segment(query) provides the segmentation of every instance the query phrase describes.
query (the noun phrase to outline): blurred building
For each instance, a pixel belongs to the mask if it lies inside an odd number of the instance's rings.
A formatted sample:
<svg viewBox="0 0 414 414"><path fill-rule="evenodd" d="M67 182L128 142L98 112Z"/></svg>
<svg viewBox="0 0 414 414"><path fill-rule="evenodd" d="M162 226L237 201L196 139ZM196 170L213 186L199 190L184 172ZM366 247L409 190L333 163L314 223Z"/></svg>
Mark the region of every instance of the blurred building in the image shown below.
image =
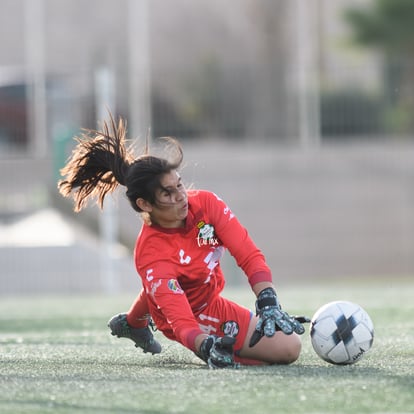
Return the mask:
<svg viewBox="0 0 414 414"><path fill-rule="evenodd" d="M154 136L169 134L191 139L209 136L256 140L299 141L301 134L312 140L330 136L364 135L383 132L378 115L380 103L374 100L381 90L381 62L376 54L358 51L347 44L348 28L342 19L343 8L358 2L318 0L311 4L300 0L256 1L246 0L192 2L188 0L161 1L107 0L1 0L0 29L0 86L1 124L0 145L4 148L24 148L42 154L51 150L53 143L80 126L95 127L97 115L96 100L96 71L103 67L107 68L114 78L115 95L111 110L128 118L133 137L144 136L151 125ZM356 93L355 99L349 98L349 91ZM20 74L10 80L11 71ZM6 115L5 102L11 104ZM365 117L357 116L365 109Z"/></svg>

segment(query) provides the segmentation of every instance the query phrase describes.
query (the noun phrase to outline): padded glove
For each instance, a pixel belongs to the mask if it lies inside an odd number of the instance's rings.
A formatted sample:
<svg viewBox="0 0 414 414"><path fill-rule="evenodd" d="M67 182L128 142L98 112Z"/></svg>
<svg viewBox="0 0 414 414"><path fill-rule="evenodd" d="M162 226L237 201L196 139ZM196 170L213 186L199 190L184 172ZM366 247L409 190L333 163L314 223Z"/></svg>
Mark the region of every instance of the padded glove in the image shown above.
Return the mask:
<svg viewBox="0 0 414 414"><path fill-rule="evenodd" d="M224 368L230 367L233 368L237 368L238 364L234 362L233 346L235 342L235 338L229 336L219 337L215 335L209 335L202 343L198 355L201 359L205 361L211 369Z"/></svg>
<svg viewBox="0 0 414 414"><path fill-rule="evenodd" d="M286 334L289 335L295 332L298 334L302 334L306 331L301 323L310 322L309 318L302 316L291 316L286 312L282 310L275 291L273 288L265 288L258 295L256 303L256 313L259 317L255 330L249 342L249 346L252 347L258 343L263 336L269 337L273 337L276 331L280 330Z"/></svg>

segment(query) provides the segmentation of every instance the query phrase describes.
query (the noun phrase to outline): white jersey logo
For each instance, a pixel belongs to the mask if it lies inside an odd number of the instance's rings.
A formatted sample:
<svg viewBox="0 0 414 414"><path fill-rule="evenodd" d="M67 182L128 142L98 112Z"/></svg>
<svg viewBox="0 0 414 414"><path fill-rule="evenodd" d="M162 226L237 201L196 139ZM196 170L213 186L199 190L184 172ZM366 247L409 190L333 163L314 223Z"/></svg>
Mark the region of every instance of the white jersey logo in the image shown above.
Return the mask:
<svg viewBox="0 0 414 414"><path fill-rule="evenodd" d="M207 267L211 272L217 266L224 253L225 249L222 245L209 252L209 254L205 257L204 261L207 265Z"/></svg>
<svg viewBox="0 0 414 414"><path fill-rule="evenodd" d="M151 275L153 271L153 269L148 269L146 273L146 278L148 282L149 280L149 282L153 280L155 278Z"/></svg>
<svg viewBox="0 0 414 414"><path fill-rule="evenodd" d="M185 256L185 253L183 249L182 248L179 252L180 259L180 263L183 264L189 264L191 261L191 257L189 256Z"/></svg>

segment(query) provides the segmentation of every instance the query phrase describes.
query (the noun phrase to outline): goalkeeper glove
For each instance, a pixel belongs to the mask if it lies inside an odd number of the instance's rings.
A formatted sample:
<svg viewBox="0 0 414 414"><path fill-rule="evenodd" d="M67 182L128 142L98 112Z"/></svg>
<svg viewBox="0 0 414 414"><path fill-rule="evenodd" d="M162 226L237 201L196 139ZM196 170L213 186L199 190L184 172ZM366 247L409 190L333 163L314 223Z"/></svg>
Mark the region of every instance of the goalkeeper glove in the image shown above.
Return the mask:
<svg viewBox="0 0 414 414"><path fill-rule="evenodd" d="M208 364L209 368L213 369L230 367L233 368L237 368L238 364L234 362L233 350L233 346L235 342L235 338L229 336L219 337L215 335L209 335L201 344L199 353L197 355Z"/></svg>
<svg viewBox="0 0 414 414"><path fill-rule="evenodd" d="M275 291L273 288L265 288L258 295L256 303L256 313L259 317L255 330L250 340L249 345L251 347L258 343L263 336L269 337L273 337L276 331L280 330L286 334L289 335L295 332L298 334L303 334L305 330L301 323L310 322L310 319L303 316L291 316L286 312L282 310Z"/></svg>

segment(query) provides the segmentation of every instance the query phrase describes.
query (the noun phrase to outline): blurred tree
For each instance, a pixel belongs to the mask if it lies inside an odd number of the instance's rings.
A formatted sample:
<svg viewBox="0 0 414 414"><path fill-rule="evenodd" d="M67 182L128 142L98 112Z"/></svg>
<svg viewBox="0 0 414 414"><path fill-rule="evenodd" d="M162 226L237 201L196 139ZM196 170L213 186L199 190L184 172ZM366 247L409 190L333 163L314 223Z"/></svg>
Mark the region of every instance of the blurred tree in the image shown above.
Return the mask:
<svg viewBox="0 0 414 414"><path fill-rule="evenodd" d="M345 19L350 25L353 31L352 37L355 42L361 45L375 47L384 53L385 61L385 74L386 96L389 107L388 116L393 127L400 130L414 131L414 122L408 114L412 114L414 109L414 56L413 52L414 48L414 0L375 0L370 7L360 8L348 8L345 13Z"/></svg>

